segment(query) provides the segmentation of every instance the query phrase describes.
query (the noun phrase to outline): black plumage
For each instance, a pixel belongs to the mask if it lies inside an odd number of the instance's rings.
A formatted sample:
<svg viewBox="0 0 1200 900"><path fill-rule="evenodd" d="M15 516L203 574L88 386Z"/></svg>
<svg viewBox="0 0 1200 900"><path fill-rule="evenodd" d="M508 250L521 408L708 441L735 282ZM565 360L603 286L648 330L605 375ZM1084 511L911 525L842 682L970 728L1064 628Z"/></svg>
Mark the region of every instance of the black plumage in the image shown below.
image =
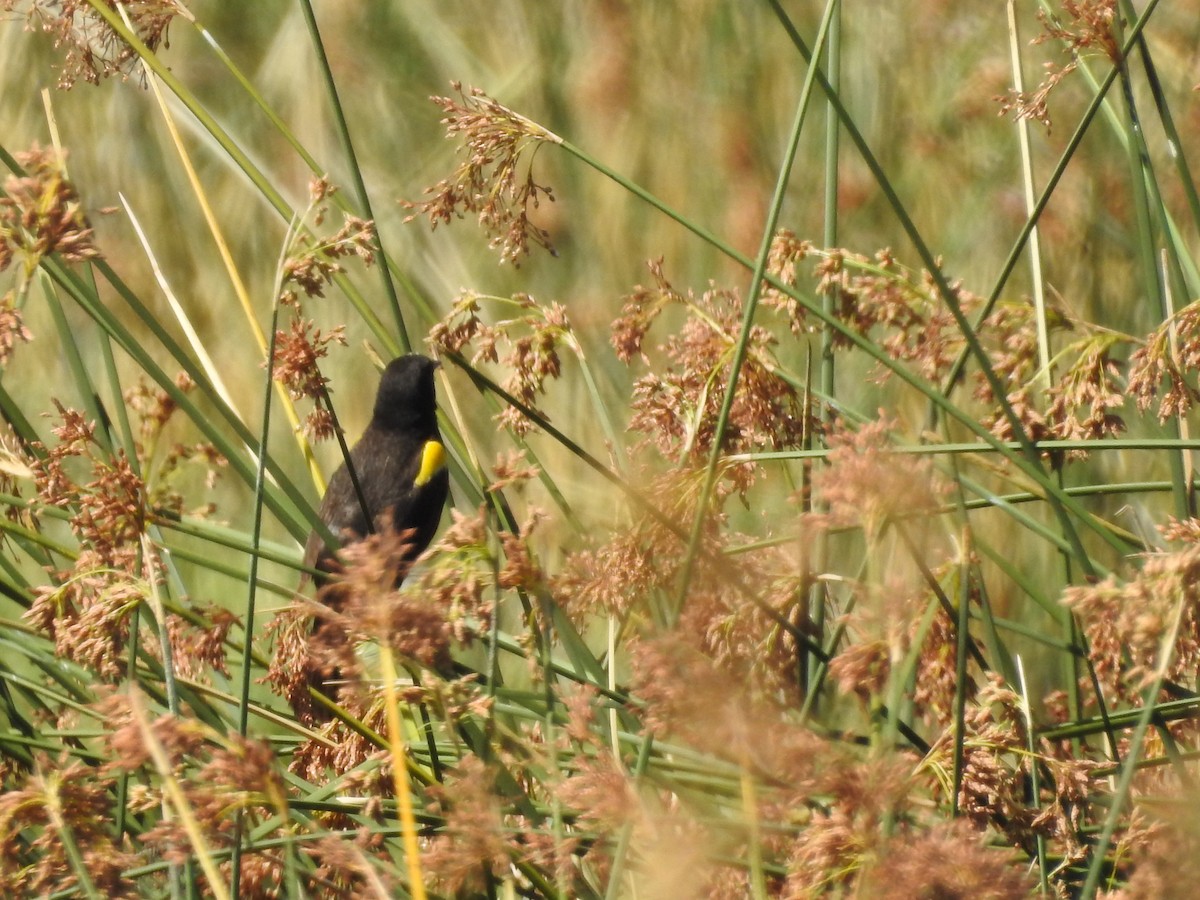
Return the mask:
<svg viewBox="0 0 1200 900"><path fill-rule="evenodd" d="M436 532L448 493L449 482L437 424L434 373L438 363L420 354L408 354L391 361L382 374L370 423L349 456L367 508L365 512L345 463L332 475L318 515L342 546L389 526L407 535L406 562L416 557L427 547ZM328 573L338 569L334 553L315 529L306 543L305 565ZM401 578L408 566L400 566Z"/></svg>

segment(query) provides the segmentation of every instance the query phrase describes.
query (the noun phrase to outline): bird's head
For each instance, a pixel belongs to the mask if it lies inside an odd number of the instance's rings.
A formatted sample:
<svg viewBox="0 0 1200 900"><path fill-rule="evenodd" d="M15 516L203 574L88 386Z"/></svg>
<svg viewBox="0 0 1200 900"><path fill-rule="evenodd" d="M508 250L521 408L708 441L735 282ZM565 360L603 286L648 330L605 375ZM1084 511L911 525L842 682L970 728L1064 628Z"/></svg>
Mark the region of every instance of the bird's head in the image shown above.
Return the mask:
<svg viewBox="0 0 1200 900"><path fill-rule="evenodd" d="M434 374L439 365L434 359L418 354L408 354L395 359L388 364L382 374L373 411L373 422L384 427L418 427L431 428L436 425L436 402Z"/></svg>

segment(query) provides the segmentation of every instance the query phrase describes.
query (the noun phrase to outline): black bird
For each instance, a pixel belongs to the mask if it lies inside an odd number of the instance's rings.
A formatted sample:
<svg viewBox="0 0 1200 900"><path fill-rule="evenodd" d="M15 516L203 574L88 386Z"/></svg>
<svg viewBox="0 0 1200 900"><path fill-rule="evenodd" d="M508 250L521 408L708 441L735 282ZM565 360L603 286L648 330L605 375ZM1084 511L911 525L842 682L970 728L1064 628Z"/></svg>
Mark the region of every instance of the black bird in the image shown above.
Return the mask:
<svg viewBox="0 0 1200 900"><path fill-rule="evenodd" d="M448 493L448 473L437 423L434 373L439 363L420 354L410 354L394 359L383 371L370 423L349 456L362 495L361 501L345 462L332 476L319 511L320 518L343 546L388 526L407 535L405 561L411 561L429 545L436 531ZM304 564L324 572L338 571L334 553L316 529L308 536Z"/></svg>
<svg viewBox="0 0 1200 900"><path fill-rule="evenodd" d="M423 355L409 354L391 361L382 373L371 421L349 456L359 491L345 463L332 475L318 514L341 546L366 538L369 534L390 528L401 534L405 545L397 570L396 587L404 579L411 561L427 548L437 529L448 493L449 479L437 424L434 376L438 363ZM336 684L342 677L340 666L329 656L330 649L343 648L348 638L345 625L334 618L317 617L308 640L305 686L289 697L298 716L309 721L327 721L329 712L312 702L308 687L337 698ZM315 577L321 599L336 612L344 604L336 581L328 577L340 571L335 548L327 547L322 535L314 530L307 539L304 565L325 574Z"/></svg>

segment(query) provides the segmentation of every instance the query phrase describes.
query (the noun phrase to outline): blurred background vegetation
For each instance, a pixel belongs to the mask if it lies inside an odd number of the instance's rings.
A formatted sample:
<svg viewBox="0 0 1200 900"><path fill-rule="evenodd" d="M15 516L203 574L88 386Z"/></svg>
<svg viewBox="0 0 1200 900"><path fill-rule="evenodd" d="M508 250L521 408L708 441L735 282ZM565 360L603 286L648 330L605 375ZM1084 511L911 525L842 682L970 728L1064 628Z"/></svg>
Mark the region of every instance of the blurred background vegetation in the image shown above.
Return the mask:
<svg viewBox="0 0 1200 900"><path fill-rule="evenodd" d="M780 8L810 43L826 6L816 2L757 3L498 0L488 4L317 2L312 5L384 249L401 273L400 303L413 349L465 290L503 298L518 292L565 305L606 407L623 428L634 376L609 347L610 326L634 285L650 283L646 261L662 257L665 274L677 287L748 289L748 270L573 154L547 144L537 151L533 170L556 197L533 214L556 248L504 266L470 218L432 230L398 201L419 201L459 160L429 96L450 94L452 81L475 87L568 141L751 259L757 253L807 67L781 22ZM1004 4L872 0L843 10L834 40L840 57L839 96L949 280L980 296L990 293L1028 216L1016 119L999 113L1013 83L1012 38ZM0 144L9 154L57 140L106 260L170 334L182 335L124 207L139 219L162 277L175 292L252 431L263 414L263 361L155 100L140 71L58 92L62 53L18 4L0 23ZM1040 220L1042 279L1054 317L1142 338L1165 319L1155 273L1160 245L1169 244L1187 292L1173 299L1177 310L1196 297L1195 266L1185 252L1198 238L1190 177L1199 122L1200 20L1186 4L1164 3L1143 32L1155 70L1117 86L1075 150ZM177 17L157 57L241 148L294 210L305 210L313 174L324 174L354 206L353 180L302 4L200 2L190 12L316 162L314 173L196 27ZM884 248L914 270L923 262L869 168L840 129L834 209L826 203L830 116L818 91L798 147L779 222L801 238L869 255ZM289 224L170 91L164 93L263 329L267 328ZM1186 515L1170 452L1127 449L1097 453L1062 476L1068 484L1157 483L1156 487L1093 500L1088 508L1148 543L1167 514ZM54 400L81 407L80 384L58 342L62 326L36 284L23 310L33 343L18 348L2 373L3 385L42 434ZM551 437L535 432L530 447L585 525L575 534L557 516L533 538L548 572L568 553L626 521L610 485ZM376 375L365 341L386 359L388 351L338 288L305 306L322 331L345 325L347 342L323 363L340 420L352 439L368 419ZM1049 97L1050 126L1029 121L1035 193L1059 162L1110 63L1100 48L1084 46L1076 70ZM929 398L896 383L877 384L873 360L839 356L833 395L848 421L874 419L884 407L919 434ZM1052 598L1071 580L1053 543L991 511L973 521L1020 572ZM569 358L564 377L550 385L542 407L552 423L600 460L610 458L588 386ZM511 444L465 375L448 366L440 398L474 457L487 463ZM1072 58L1062 40L1030 41L1045 31L1039 13L1062 15L1069 4L1016 4L1022 70L1028 88ZM253 491L228 473L209 491L199 471L180 476L187 509L213 501L216 519L244 536L254 508ZM795 482L774 474L728 513L749 533L792 536L785 500ZM286 419L274 414L269 446L309 503L320 497ZM997 577L991 603L1035 632L1056 622L1028 606L1018 581ZM179 561L193 596L236 598L242 561L229 576ZM348 264L347 277L398 341L376 270ZM63 304L85 367L96 374L107 367L84 312ZM128 330L170 374L177 369L150 330L101 289ZM816 335L778 345L778 361L792 373L807 372L821 341ZM1034 282L1026 251L999 292L1001 303L1028 305ZM298 558L303 529L268 516L263 535ZM1123 410L1132 436L1157 437L1175 433L1131 406ZM542 486L531 482L516 496L519 508L555 506ZM264 563L260 575L286 590L297 576L285 562ZM1145 171L1162 173L1151 207L1162 219L1146 225ZM1036 696L1057 684L1056 665L1035 665ZM1126 555L1089 537L1088 547L1111 569ZM329 441L314 451L326 478L341 458ZM1121 2L1117 39L1148 4ZM1140 110L1145 156L1131 149L1131 110ZM118 353L121 386L135 383L141 367ZM177 417L170 440L197 441L194 425ZM1161 109L1169 109L1182 140L1175 146L1163 130ZM471 512L475 496L455 482L454 505ZM1013 634L1013 646L1039 657L1040 644ZM18 561L26 578L37 581L35 556Z"/></svg>

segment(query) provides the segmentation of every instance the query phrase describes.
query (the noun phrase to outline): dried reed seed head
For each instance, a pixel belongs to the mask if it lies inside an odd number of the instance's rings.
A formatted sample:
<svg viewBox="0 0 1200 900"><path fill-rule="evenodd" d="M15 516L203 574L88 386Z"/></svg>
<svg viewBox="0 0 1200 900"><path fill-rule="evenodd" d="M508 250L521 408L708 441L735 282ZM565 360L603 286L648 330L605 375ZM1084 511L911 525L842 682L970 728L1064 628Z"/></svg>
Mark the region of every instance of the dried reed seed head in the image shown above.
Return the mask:
<svg viewBox="0 0 1200 900"><path fill-rule="evenodd" d="M0 791L0 891L9 896L50 896L59 892L78 893L80 873L76 866L81 862L95 890L109 897L136 897L133 883L123 874L138 863L141 857L113 841L111 830L111 796L116 780L97 772L93 766L65 755L54 761L39 752L32 771L19 787Z"/></svg>
<svg viewBox="0 0 1200 900"><path fill-rule="evenodd" d="M473 517L452 510L453 523L423 556L425 562L415 577L396 590L401 570L411 565L403 551L411 536L388 527L346 546L340 553L342 571L318 593L319 604L306 605L281 613L270 626L277 647L267 676L271 685L301 711L308 710L308 686L314 673L330 677L337 673L340 683L373 683L378 673L366 671L354 647L365 641L385 641L403 658L425 667L436 684L450 670L452 646L470 644L490 623L497 590L540 589L544 577L529 544L542 515L535 509L518 525L520 533L499 533L500 555L497 559L488 530L486 506ZM453 701L461 706L483 702L476 696L467 701ZM316 627L309 637L307 623L316 616ZM359 702L374 702L363 693Z"/></svg>
<svg viewBox="0 0 1200 900"><path fill-rule="evenodd" d="M324 297L324 291L344 269L339 260L355 257L368 266L374 264L377 242L374 223L346 213L340 230L328 238L320 238L306 233L299 235L283 265L281 303L292 306L298 305L298 294L288 285L295 285L306 297ZM318 206L314 224L323 224L324 208ZM328 196L334 189L328 188L322 196Z"/></svg>
<svg viewBox="0 0 1200 900"><path fill-rule="evenodd" d="M35 587L33 602L22 618L54 640L56 654L87 668L103 679L114 683L124 677L128 660L127 645L132 614L146 598L146 585L125 573L136 571L136 550L128 549L109 559L101 559L95 551L84 548L71 570L51 574L55 583Z"/></svg>
<svg viewBox="0 0 1200 900"><path fill-rule="evenodd" d="M773 784L788 784L799 796L815 788L819 772L836 758L836 749L820 741L809 729L789 719L786 709L775 704L763 691L755 691L742 679L732 676L728 667L718 664L697 646L696 639L679 634L664 637L640 639L630 646L633 693L641 703L643 721L653 733L671 740L683 740L698 750L737 762Z"/></svg>
<svg viewBox="0 0 1200 900"><path fill-rule="evenodd" d="M197 719L162 713L150 721L144 706L131 698L128 690L111 694L96 705L109 726L105 738L111 753L104 770L109 773L133 772L145 766L155 766L153 752L155 746L160 747L173 768L183 765L186 760L203 756L208 742L213 736L211 730Z"/></svg>
<svg viewBox="0 0 1200 900"><path fill-rule="evenodd" d="M374 533L346 545L339 553L342 569L318 594L319 598L331 612L322 616L326 621L323 625L331 634L351 647L361 640L384 640L409 656L429 665L434 665L447 659L450 638L443 611L430 606L406 601L395 588L411 566L407 550L413 537L409 531L396 529L389 523Z"/></svg>
<svg viewBox="0 0 1200 900"><path fill-rule="evenodd" d="M0 299L0 368L6 366L12 357L17 342L30 343L33 339L33 333L25 326L21 310L16 305L16 291L8 291ZM8 251L6 242L0 237L0 272L7 266L5 255Z"/></svg>
<svg viewBox="0 0 1200 900"><path fill-rule="evenodd" d="M146 767L156 769L165 762L170 772L158 774L171 777L193 820L211 847L221 848L236 834L241 815L260 822L281 815L286 817L287 793L274 749L265 741L218 734L192 717L164 714L148 722L146 712L126 694L118 694L102 704L101 709L111 723L108 741L112 761L104 768L108 774L133 773ZM164 817L138 833L137 844L142 853L182 861L187 858L193 837L176 818ZM143 785L134 806L147 809L162 806L163 798ZM261 861L250 869L263 868Z"/></svg>
<svg viewBox="0 0 1200 900"><path fill-rule="evenodd" d="M319 362L328 355L331 344L346 346L344 326L337 326L327 334L322 334L312 320L297 317L290 322L288 331L276 331L275 352L272 367L272 377L282 383L294 399L307 398L316 401L323 400L327 391L328 380L320 373Z"/></svg>
<svg viewBox="0 0 1200 900"><path fill-rule="evenodd" d="M494 325L486 324L480 317L482 296L467 292L458 299L449 313L430 332L429 342L439 353L460 353L469 347L473 349L472 365L484 362L498 363L509 371L500 385L525 407L548 419L548 415L539 407L539 397L546 393L548 382L561 378L562 368L559 350L562 345L574 350L577 345L565 308L556 302L542 304L528 294L518 293L509 298L491 298L490 304L499 309L512 305L523 314L504 319ZM521 410L511 404L495 417L498 421L518 435L524 435L534 430L536 424Z"/></svg>
<svg viewBox="0 0 1200 900"><path fill-rule="evenodd" d="M773 237L767 260L767 273L777 281L790 288L796 288L799 282L797 264L806 258L813 248L810 242L798 239L794 233L787 229L781 229ZM805 307L794 297L784 292L769 282L763 287L762 304L780 310L786 317L792 334L798 336L807 331Z"/></svg>
<svg viewBox="0 0 1200 900"><path fill-rule="evenodd" d="M147 383L145 379L139 378L136 384L125 391L123 397L126 407L136 413L140 420L140 438L143 444L148 443L160 434L167 423L177 409L177 404L173 396L166 390L154 387ZM181 373L176 385L186 392L192 388L193 382L185 373Z"/></svg>
<svg viewBox="0 0 1200 900"><path fill-rule="evenodd" d="M150 490L122 449L109 456L95 438L95 424L55 401L62 422L51 429L60 441L31 466L40 502L69 511L68 524L82 547L70 571L52 573L52 584L39 586L26 618L54 638L57 652L86 666L104 679L117 680L125 673L131 617L152 590L148 578L161 577L161 561L147 557L142 538L155 510L182 511L183 499L165 486L170 473L183 458L197 458L211 469L221 461L209 448L174 446L166 453L157 470L162 483ZM179 638L177 662L183 669L197 674L224 667L224 641L233 620L226 612L215 610L207 626L167 625ZM174 412L174 404L167 395L142 388L131 397L132 405L143 413L144 436L152 442Z"/></svg>
<svg viewBox="0 0 1200 900"><path fill-rule="evenodd" d="M201 617L203 624L197 625L192 619L170 614L166 622L168 638L172 649L172 660L178 672L184 677L202 683L210 682L214 671L229 678L226 642L231 628L241 622L233 612L210 603L208 606L194 606L190 612ZM151 644L152 652L156 652L159 645Z"/></svg>
<svg viewBox="0 0 1200 900"><path fill-rule="evenodd" d="M1157 413L1160 423L1185 414L1200 400L1200 393L1188 378L1188 373L1200 369L1200 302L1195 302L1185 307L1153 331L1146 340L1131 356L1127 390L1141 411L1146 410L1158 399ZM1167 387L1161 389L1165 379Z"/></svg>
<svg viewBox="0 0 1200 900"><path fill-rule="evenodd" d="M53 36L54 46L64 54L58 85L59 89L70 90L79 79L97 85L102 78L117 75L128 78L139 60L138 52L85 0L3 0L0 7L7 11L24 11L29 29L39 30ZM134 33L151 52L166 44L169 23L183 8L171 0L135 0L122 5ZM115 11L117 7L115 0L105 0L108 8Z"/></svg>
<svg viewBox="0 0 1200 900"><path fill-rule="evenodd" d="M1061 7L1065 18L1049 14L1044 8L1036 13L1044 31L1029 42L1035 45L1053 41L1062 45L1063 51L1074 57L1062 67L1051 61L1044 63L1044 76L1038 86L1030 91L1009 90L1006 96L995 97L1001 116L1013 111L1017 119L1034 119L1050 130L1051 118L1048 105L1051 94L1078 66L1078 52L1099 49L1114 64L1119 62L1121 53L1113 27L1117 0L1063 0Z"/></svg>
<svg viewBox="0 0 1200 900"><path fill-rule="evenodd" d="M63 423L51 429L61 442L47 451L33 468L40 501L48 505L71 510L70 522L72 530L83 545L104 560L113 561L121 550L136 544L144 530L149 515L146 486L121 449L109 458L104 455L94 436L95 424L86 421L80 413L66 408L54 400ZM84 483L71 473L89 467L92 480ZM70 462L76 458L80 460L79 464Z"/></svg>
<svg viewBox="0 0 1200 900"><path fill-rule="evenodd" d="M69 263L97 258L101 255L92 242L93 233L74 187L65 179L62 156L52 148L42 148L35 144L31 150L16 154L17 161L28 171L25 176L8 175L4 183L4 196L0 196L0 272L18 255L23 258L27 277L43 257L56 253Z"/></svg>
<svg viewBox="0 0 1200 900"><path fill-rule="evenodd" d="M1052 332L1076 326L1085 334L1056 355L1057 381L1048 387L1042 385L1036 312L1030 303L997 303L975 335L989 353L991 367L1001 383L1010 386L1004 399L1031 440L1097 439L1121 433L1126 425L1117 411L1124 405L1126 393L1120 385L1121 366L1113 356L1122 339L1114 334L1077 323L1052 310L1048 324ZM773 256L786 283L795 283L794 261L805 256L815 257L816 292L834 296L834 315L852 331L870 339L893 360L908 364L926 381L943 381L966 350L966 342L929 272L912 273L899 265L889 250L880 250L873 259L842 249L817 250L784 232L777 236ZM1156 392L1159 379L1173 367L1162 359L1166 344L1165 336L1148 344L1161 352L1135 354L1129 389L1145 407ZM625 358L640 350L650 306L644 293L631 298L613 341ZM989 407L978 416L999 438L1013 439L1013 423L981 371L974 371L974 397ZM794 334L809 330L805 308L796 297L768 289L763 301L785 313ZM1173 385L1161 412L1169 416L1189 407L1194 392L1180 376ZM959 306L968 314L982 306L983 300L956 283L951 285ZM1179 358L1200 361L1200 353L1185 342ZM849 346L846 334L834 332L834 346ZM887 379L890 370L881 366L879 380ZM1180 314L1181 321L1190 314L1187 309Z"/></svg>
<svg viewBox="0 0 1200 900"><path fill-rule="evenodd" d="M1174 516L1169 516L1166 524L1157 526L1165 541L1172 542L1180 542L1193 544L1200 543L1200 519L1192 517L1181 521Z"/></svg>
<svg viewBox="0 0 1200 900"><path fill-rule="evenodd" d="M926 458L904 459L904 465L898 465L892 435L899 425L880 409L880 418L857 429L837 426L825 437L830 450L827 465L814 474L814 488L827 506L828 513L809 517L817 525L862 525L870 537L878 537L885 524L931 512L939 507L945 488L936 478L932 462Z"/></svg>
<svg viewBox="0 0 1200 900"><path fill-rule="evenodd" d="M727 383L731 374L730 359L740 331L744 305L739 293L713 287L699 296L676 290L663 276L659 260L648 264L656 282L654 288L639 287L626 297L621 317L612 324L612 344L621 358L628 362L636 356L647 359L642 347L649 328L668 305L680 304L688 315L680 328L655 349L669 363L637 379L634 386L630 429L646 435L642 447L653 447L668 460L698 462L706 460L714 440L724 394L712 386ZM750 330L746 358L739 372L738 386L722 441L722 449L729 454L798 446L812 425L804 416L802 401L794 385L780 376L771 351L777 340L766 328L755 326ZM760 470L755 465L739 464L724 466L721 472L725 486L744 494Z"/></svg>
<svg viewBox="0 0 1200 900"><path fill-rule="evenodd" d="M310 206L313 211L313 221L316 226L323 225L327 212L326 201L339 189L325 176L311 178L309 184Z"/></svg>
<svg viewBox="0 0 1200 900"><path fill-rule="evenodd" d="M652 548L640 535L630 532L616 535L608 542L596 548L577 551L571 554L553 582L553 592L573 619L582 625L598 614L615 616L623 621L644 604L656 587L666 585L674 566L668 569L663 560L657 560Z"/></svg>
<svg viewBox="0 0 1200 900"><path fill-rule="evenodd" d="M715 547L705 548L705 558L695 566L695 576L678 626L721 671L742 683L749 692L799 703L803 693L796 666L804 639L811 637L804 612L808 575L790 547L766 547L738 551L738 578L730 581L721 570L725 554Z"/></svg>
<svg viewBox="0 0 1200 900"><path fill-rule="evenodd" d="M432 198L420 203L401 201L406 208L416 210L406 221L425 215L434 230L440 222L447 224L470 213L476 216L479 224L490 237L489 247L500 250L501 261L519 265L533 243L556 255L548 232L533 224L529 214L544 201L554 201L552 188L535 182L531 166L538 147L545 142L560 143L558 136L498 103L476 87L465 93L459 82L451 82L459 97L431 97L432 101L443 110L447 138L463 141L460 150L464 158L451 177L424 191Z"/></svg>
<svg viewBox="0 0 1200 900"><path fill-rule="evenodd" d="M618 833L622 827L644 828L651 824L645 821L650 816L638 793L637 787L628 772L620 768L610 753L598 753L594 756L581 756L576 767L566 772L566 777L555 787L556 795L560 796L565 806L575 811L578 819L585 828L590 827L601 833Z"/></svg>
<svg viewBox="0 0 1200 900"><path fill-rule="evenodd" d="M312 400L317 406L305 417L302 429L311 441L327 440L336 433L335 419L327 404L328 380L320 372L320 361L327 356L331 345L347 345L343 326L337 326L327 334L323 334L310 319L297 316L290 322L288 331L276 331L275 350L272 377L283 384L292 398Z"/></svg>
<svg viewBox="0 0 1200 900"><path fill-rule="evenodd" d="M1098 584L1067 587L1060 601L1078 616L1089 639L1092 660L1102 685L1113 694L1141 706L1140 693L1162 668L1168 680L1188 680L1200 664L1200 588L1200 545L1188 542L1180 550L1148 554L1141 568L1127 581L1111 576ZM1162 660L1163 640L1173 636L1166 661Z"/></svg>
<svg viewBox="0 0 1200 900"><path fill-rule="evenodd" d="M452 523L426 553L427 562L413 582L402 589L402 593L417 602L431 605L443 611L455 642L469 645L481 630L490 626L494 612L497 590L543 590L545 578L533 547L538 526L546 515L533 506L512 531L504 530L492 537L488 508L482 505L472 517L451 509ZM494 540L499 542L499 556L494 549Z"/></svg>
<svg viewBox="0 0 1200 900"><path fill-rule="evenodd" d="M444 824L422 854L422 865L437 886L449 895L457 896L466 891L479 891L485 888L485 872L496 878L510 868L513 859L522 855L518 847L519 833L514 831L503 812L503 805L495 784L497 772L475 757L468 757L446 776L443 784L431 786L429 793L429 813L442 817Z"/></svg>
<svg viewBox="0 0 1200 900"><path fill-rule="evenodd" d="M459 353L479 337L483 345L475 353L471 362L478 363L481 359L495 363L498 358L495 353L495 330L483 322L479 315L482 310L479 294L468 291L459 296L454 302L449 313L432 328L428 339L429 343L443 353Z"/></svg>
<svg viewBox="0 0 1200 900"><path fill-rule="evenodd" d="M845 759L821 769L820 777L808 793L826 793L833 801L817 808L793 841L788 857L785 896L804 897L832 893L837 895L855 886L863 871L877 856L886 834L885 821L904 822L910 810L911 776L896 759L878 758L857 762Z"/></svg>
<svg viewBox="0 0 1200 900"><path fill-rule="evenodd" d="M958 675L957 624L943 609L939 609L932 621L917 659L916 682L912 696L914 710L934 725L945 728L953 721L956 700L961 695L974 699L977 688L977 674L973 660L969 661L965 682ZM973 606L981 600L977 586L972 586L967 602ZM919 617L914 616L911 623L911 637L915 634L920 625ZM951 561L945 566L960 565L959 561ZM928 597L925 602L933 602L933 597Z"/></svg>
<svg viewBox="0 0 1200 900"><path fill-rule="evenodd" d="M865 704L883 696L891 671L891 648L885 640L859 640L848 646L829 661L829 677L842 693L857 695Z"/></svg>
<svg viewBox="0 0 1200 900"><path fill-rule="evenodd" d="M1060 18L1052 18L1044 9L1038 11L1038 17L1046 32L1034 38L1032 43L1043 43L1054 40L1063 42L1069 50L1100 49L1113 64L1120 60L1120 51L1113 28L1116 15L1116 0L1062 0L1062 10L1067 16L1066 22Z"/></svg>
<svg viewBox="0 0 1200 900"><path fill-rule="evenodd" d="M886 842L860 879L855 896L868 900L883 900L900 897L973 898L992 900L1021 900L1030 896L1032 881L1024 871L1021 858L1014 852L1007 854L987 845L985 835L960 822L940 825L914 833L901 831L898 836Z"/></svg>
<svg viewBox="0 0 1200 900"><path fill-rule="evenodd" d="M525 449L507 452L493 461L492 480L486 489L488 493L495 492L518 486L537 478L542 471L538 466L528 464L525 459Z"/></svg>
<svg viewBox="0 0 1200 900"><path fill-rule="evenodd" d="M646 262L654 282L653 286L647 287L639 284L624 298L621 316L611 324L611 342L620 360L628 364L635 356L640 356L643 362L649 362L642 352L642 345L649 330L661 312L671 304L685 304L685 298L674 289L663 273L663 259L659 257Z"/></svg>

